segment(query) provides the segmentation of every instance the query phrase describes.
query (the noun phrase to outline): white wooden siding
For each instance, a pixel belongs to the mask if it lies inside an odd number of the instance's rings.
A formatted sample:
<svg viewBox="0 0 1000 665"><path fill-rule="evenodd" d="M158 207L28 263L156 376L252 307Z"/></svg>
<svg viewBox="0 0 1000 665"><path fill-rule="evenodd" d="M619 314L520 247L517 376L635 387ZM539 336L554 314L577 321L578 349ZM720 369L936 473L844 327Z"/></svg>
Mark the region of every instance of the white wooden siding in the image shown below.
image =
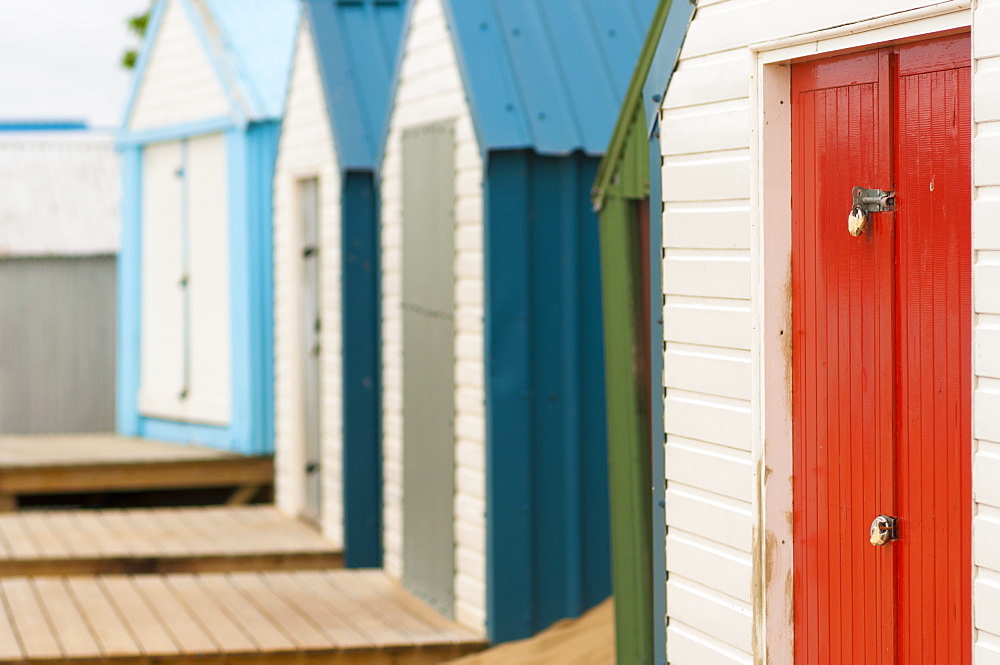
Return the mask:
<svg viewBox="0 0 1000 665"><path fill-rule="evenodd" d="M750 132L754 58L748 46L936 4L911 0L812 3L806 10L798 0L701 0L662 108L662 138L664 198L664 365L667 493L668 657L671 665L752 663L752 490L754 483L751 443L753 436L751 358L751 311L761 304L750 301L751 191ZM1000 663L1000 513L1000 427L995 416L1000 406L1000 257L1000 85L1000 0L979 0L974 5L974 186L975 302L974 361L976 370L974 492L977 503L974 523L976 663Z"/></svg>
<svg viewBox="0 0 1000 665"><path fill-rule="evenodd" d="M185 148L179 141L147 146L144 151L143 184L141 375L139 410L147 416L223 425L230 421L231 351L229 295L228 196L226 141L222 133L187 139ZM187 258L189 322L185 332L184 291L180 286L186 250ZM187 393L183 398L185 334L189 351ZM186 213L188 236L185 249L181 221ZM187 206L184 212L182 186L186 187ZM184 162L183 179L177 175Z"/></svg>
<svg viewBox="0 0 1000 665"><path fill-rule="evenodd" d="M484 292L483 288L482 163L452 43L440 0L416 0L408 33L383 168L382 195L383 346L384 541L386 570L395 575L402 576L402 417L401 232L401 130L451 118L456 121L455 354L456 467L455 528L455 618L464 624L485 631L485 437L483 335Z"/></svg>
<svg viewBox="0 0 1000 665"><path fill-rule="evenodd" d="M1000 457L1000 427L996 426L1000 394L1000 301L992 295L1000 291L1000 238L997 222L1000 217L1000 71L1000 0L978 0L973 18L973 115L975 126L973 133L973 178L974 309L977 313L973 333L973 365L976 378L973 409L976 450L973 465L973 494L975 498L973 537L975 572L973 607L976 641L974 656L977 664L1000 663L1000 555Z"/></svg>
<svg viewBox="0 0 1000 665"><path fill-rule="evenodd" d="M150 58L139 87L131 118L126 120L130 130L139 130L160 127L225 116L230 113L230 104L186 10L178 0L168 0L160 27L150 53Z"/></svg>
<svg viewBox="0 0 1000 665"><path fill-rule="evenodd" d="M306 178L318 178L319 194L321 357L322 532L338 546L343 547L342 419L342 369L340 249L340 178L332 132L308 21L303 21L299 30L289 93L276 166L274 205L275 444L276 500L281 509L293 515L300 515L305 507L305 477L304 390L302 226L297 193L298 182Z"/></svg>

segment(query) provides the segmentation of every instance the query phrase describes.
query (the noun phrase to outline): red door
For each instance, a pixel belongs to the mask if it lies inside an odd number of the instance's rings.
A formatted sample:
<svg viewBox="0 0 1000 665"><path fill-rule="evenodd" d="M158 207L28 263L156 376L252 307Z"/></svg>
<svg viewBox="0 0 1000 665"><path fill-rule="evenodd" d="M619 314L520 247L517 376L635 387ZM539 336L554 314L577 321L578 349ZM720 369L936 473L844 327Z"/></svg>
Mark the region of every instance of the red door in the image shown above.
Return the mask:
<svg viewBox="0 0 1000 665"><path fill-rule="evenodd" d="M792 249L795 650L797 665L971 664L971 399L970 48L967 34L795 65L792 69L793 117L792 146ZM860 236L847 231L855 186L895 192L896 211L870 212ZM869 541L870 527L879 514L896 518L895 539L877 547Z"/></svg>

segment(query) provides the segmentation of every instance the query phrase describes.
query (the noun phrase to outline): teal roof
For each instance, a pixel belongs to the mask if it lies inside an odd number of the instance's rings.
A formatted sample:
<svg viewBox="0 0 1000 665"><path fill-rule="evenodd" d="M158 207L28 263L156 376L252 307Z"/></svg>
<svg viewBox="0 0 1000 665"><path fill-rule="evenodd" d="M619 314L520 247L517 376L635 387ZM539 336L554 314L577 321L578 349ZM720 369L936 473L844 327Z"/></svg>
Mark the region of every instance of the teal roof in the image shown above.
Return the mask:
<svg viewBox="0 0 1000 665"><path fill-rule="evenodd" d="M390 111L393 78L401 46L407 0L306 0L306 16L310 26L341 168L345 170L374 170L380 159Z"/></svg>
<svg viewBox="0 0 1000 665"><path fill-rule="evenodd" d="M596 156L605 150L658 0L444 0L448 19L457 43L458 58L481 146L484 150L530 148L542 154L567 154L578 150Z"/></svg>

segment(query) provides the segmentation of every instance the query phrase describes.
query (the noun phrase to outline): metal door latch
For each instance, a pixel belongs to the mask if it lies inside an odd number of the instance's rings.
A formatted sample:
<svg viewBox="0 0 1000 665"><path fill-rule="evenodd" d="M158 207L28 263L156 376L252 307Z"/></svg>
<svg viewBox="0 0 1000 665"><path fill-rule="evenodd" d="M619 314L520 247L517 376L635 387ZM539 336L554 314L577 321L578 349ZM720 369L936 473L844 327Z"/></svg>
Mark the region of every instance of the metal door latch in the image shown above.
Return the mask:
<svg viewBox="0 0 1000 665"><path fill-rule="evenodd" d="M870 533L870 541L872 545L879 546L884 545L893 540L898 540L898 522L897 518L889 516L883 514L876 517L871 526Z"/></svg>
<svg viewBox="0 0 1000 665"><path fill-rule="evenodd" d="M890 212L895 210L895 192L876 189L868 189L861 187L854 187L853 192L853 206L860 207L867 212Z"/></svg>
<svg viewBox="0 0 1000 665"><path fill-rule="evenodd" d="M895 210L895 192L876 189L869 189L861 187L853 187L853 203L848 222L848 230L852 236L860 236L867 228L869 214L873 212L891 212Z"/></svg>

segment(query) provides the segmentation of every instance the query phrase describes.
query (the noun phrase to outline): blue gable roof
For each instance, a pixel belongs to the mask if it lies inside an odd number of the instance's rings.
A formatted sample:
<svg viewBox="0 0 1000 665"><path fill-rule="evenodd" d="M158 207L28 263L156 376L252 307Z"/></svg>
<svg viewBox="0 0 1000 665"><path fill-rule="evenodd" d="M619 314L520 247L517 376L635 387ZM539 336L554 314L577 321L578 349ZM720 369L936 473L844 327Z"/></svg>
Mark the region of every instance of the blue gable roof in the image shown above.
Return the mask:
<svg viewBox="0 0 1000 665"><path fill-rule="evenodd" d="M606 148L648 27L658 0L472 0L444 0L449 23L456 40L459 63L482 150L532 148L543 154L564 154L579 150L592 155L602 154Z"/></svg>
<svg viewBox="0 0 1000 665"><path fill-rule="evenodd" d="M298 0L204 0L220 30L227 58L243 89L251 109L249 115L251 119L279 119L283 113L292 63L292 57L300 9Z"/></svg>
<svg viewBox="0 0 1000 665"><path fill-rule="evenodd" d="M220 82L229 98L234 118L247 121L280 119L283 114L300 11L299 0L175 0L188 15ZM152 8L149 26L138 60L123 120L123 127L127 127L161 27L162 19L168 0L157 0Z"/></svg>
<svg viewBox="0 0 1000 665"><path fill-rule="evenodd" d="M306 8L323 83L340 165L343 170L371 170L379 163L390 109L391 88L401 45L407 0L306 0Z"/></svg>

